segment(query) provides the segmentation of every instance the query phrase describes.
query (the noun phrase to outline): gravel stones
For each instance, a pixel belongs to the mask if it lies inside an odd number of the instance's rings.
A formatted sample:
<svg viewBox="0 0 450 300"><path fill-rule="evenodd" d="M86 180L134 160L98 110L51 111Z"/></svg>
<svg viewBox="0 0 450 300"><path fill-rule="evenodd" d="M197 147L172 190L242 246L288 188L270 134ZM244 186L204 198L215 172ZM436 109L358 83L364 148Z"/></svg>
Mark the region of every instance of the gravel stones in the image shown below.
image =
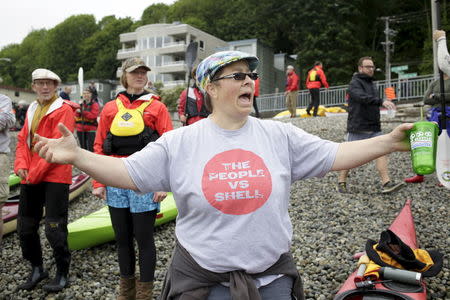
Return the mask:
<svg viewBox="0 0 450 300"><path fill-rule="evenodd" d="M354 253L363 251L367 238L378 240L380 232L387 228L403 205L406 199L411 199L418 240L422 249L437 249L446 254L443 270L435 277L426 279L428 287L428 299L450 299L450 272L448 256L450 241L449 223L450 217L449 209L450 191L437 186L438 182L434 174L426 176L424 183L410 184L396 193L384 195L380 193L381 187L375 164L372 162L351 171L347 182L350 193L340 194L336 192L337 172L328 173L324 178L313 178L297 182L292 185L290 213L294 229L292 252L303 280L307 299L331 299L348 276L356 268L356 262L351 258ZM119 272L114 242L84 250L73 251L70 273L70 286L57 294L46 294L42 289L43 282L33 291L15 291L16 286L22 282L29 272L29 265L22 259L17 234L13 233L4 238L4 243L0 266L0 299L114 299L119 278ZM346 124L346 116L283 120L290 122L308 132L333 141L340 142L344 139ZM175 223L171 222L155 229L155 237L158 259L156 268L154 296L160 295L162 281L173 250ZM104 205L103 201L97 199L86 191L82 196L71 202L69 212L70 221L74 220L98 209ZM389 156L389 167L391 179L400 181L409 176L413 175L409 152L394 153ZM41 227L41 239L44 250L44 264L53 277L55 269L49 246ZM388 132L400 123L391 120L382 123L383 130Z"/></svg>

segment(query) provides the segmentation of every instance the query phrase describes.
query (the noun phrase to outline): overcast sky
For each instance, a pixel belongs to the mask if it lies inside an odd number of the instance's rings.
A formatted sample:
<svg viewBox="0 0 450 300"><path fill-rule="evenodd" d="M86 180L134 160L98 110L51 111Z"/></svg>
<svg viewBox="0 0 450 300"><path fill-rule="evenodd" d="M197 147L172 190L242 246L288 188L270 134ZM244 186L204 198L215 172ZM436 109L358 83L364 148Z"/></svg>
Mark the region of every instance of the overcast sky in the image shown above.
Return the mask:
<svg viewBox="0 0 450 300"><path fill-rule="evenodd" d="M0 23L0 49L9 44L14 43L19 43L33 30L45 28L49 29L60 23L70 16L81 14L93 14L98 22L103 17L109 15L114 15L119 18L131 17L136 21L140 18L145 8L155 3L161 3L172 4L176 0L151 0L147 1L135 0L119 0L107 1L85 0L73 0L69 1L59 0L2 0L1 6Z"/></svg>

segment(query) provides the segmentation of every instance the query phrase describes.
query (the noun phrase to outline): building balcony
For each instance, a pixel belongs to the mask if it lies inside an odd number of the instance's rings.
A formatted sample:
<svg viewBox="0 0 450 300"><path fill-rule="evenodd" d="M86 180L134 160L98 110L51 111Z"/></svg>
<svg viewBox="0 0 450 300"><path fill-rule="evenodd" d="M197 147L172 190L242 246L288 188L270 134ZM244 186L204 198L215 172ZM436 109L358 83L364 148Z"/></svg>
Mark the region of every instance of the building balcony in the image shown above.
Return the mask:
<svg viewBox="0 0 450 300"><path fill-rule="evenodd" d="M136 32L129 32L131 33L126 33L120 34L120 41L121 43L128 42L136 41L137 40L137 36Z"/></svg>
<svg viewBox="0 0 450 300"><path fill-rule="evenodd" d="M183 86L187 83L185 81L181 80L178 80L174 81L169 81L163 82L164 86L164 89L169 88L173 88L177 86Z"/></svg>
<svg viewBox="0 0 450 300"><path fill-rule="evenodd" d="M187 68L187 67L184 61L178 61L174 62L165 63L161 66L158 66L156 71L159 73L175 73L186 72Z"/></svg>
<svg viewBox="0 0 450 300"><path fill-rule="evenodd" d="M184 41L180 42L176 42L164 44L163 47L159 48L155 48L158 49L158 54L170 54L185 53L186 49L186 45Z"/></svg>
<svg viewBox="0 0 450 300"><path fill-rule="evenodd" d="M117 59L120 60L126 59L128 58L137 56L137 52L136 48L128 48L124 49L119 49L117 53Z"/></svg>

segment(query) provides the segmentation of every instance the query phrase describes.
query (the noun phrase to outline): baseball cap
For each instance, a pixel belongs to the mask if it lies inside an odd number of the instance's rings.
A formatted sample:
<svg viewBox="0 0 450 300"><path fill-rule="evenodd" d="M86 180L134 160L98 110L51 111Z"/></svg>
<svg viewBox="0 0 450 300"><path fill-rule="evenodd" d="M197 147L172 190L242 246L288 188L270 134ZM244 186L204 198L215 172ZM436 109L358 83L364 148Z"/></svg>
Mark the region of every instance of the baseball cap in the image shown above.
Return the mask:
<svg viewBox="0 0 450 300"><path fill-rule="evenodd" d="M293 69L295 68L291 65L289 65L288 64L287 69Z"/></svg>
<svg viewBox="0 0 450 300"><path fill-rule="evenodd" d="M122 71L128 72L132 72L138 68L142 67L146 69L148 70L146 71L151 71L150 67L147 66L143 60L139 57L132 57L134 58L129 58L123 62L122 67Z"/></svg>
<svg viewBox="0 0 450 300"><path fill-rule="evenodd" d="M55 73L47 69L39 68L37 69L35 69L32 73L32 81L39 79L48 79L56 81L61 84L61 80L59 76Z"/></svg>
<svg viewBox="0 0 450 300"><path fill-rule="evenodd" d="M242 60L246 60L249 66L250 71L254 71L258 65L259 61L257 57L240 51L222 51L213 54L201 61L197 68L196 73L196 81L197 85L202 92L205 93L205 89L207 85L218 71L224 67L232 63Z"/></svg>

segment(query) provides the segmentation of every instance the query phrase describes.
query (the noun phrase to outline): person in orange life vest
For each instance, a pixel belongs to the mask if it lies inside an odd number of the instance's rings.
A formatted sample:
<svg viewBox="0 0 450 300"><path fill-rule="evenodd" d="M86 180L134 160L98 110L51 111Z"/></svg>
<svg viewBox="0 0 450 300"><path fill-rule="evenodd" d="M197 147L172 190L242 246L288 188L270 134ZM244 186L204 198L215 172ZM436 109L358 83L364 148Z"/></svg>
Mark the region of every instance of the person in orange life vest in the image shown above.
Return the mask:
<svg viewBox="0 0 450 300"><path fill-rule="evenodd" d="M294 68L292 65L288 65L286 70L287 78L285 92L286 101L286 105L290 113L290 117L293 118L296 116L296 108L297 104L299 79L298 75L295 73Z"/></svg>
<svg viewBox="0 0 450 300"><path fill-rule="evenodd" d="M57 95L57 87L61 81L58 75L48 69L37 69L32 72L32 89L37 95L37 99L29 105L24 125L18 136L14 172L22 178L20 189L20 197L17 229L23 257L31 263L32 269L26 282L18 286L18 289L31 290L42 280L48 277L48 273L43 267L43 261L41 245L38 230L45 206L45 233L48 241L53 250L53 254L56 262L56 275L51 282L43 286L44 291L55 292L62 290L68 284L68 275L71 256L68 248L67 237L69 186L72 180L72 166L65 164L51 164L40 158L33 148L35 143L34 134L38 134L50 138L59 138L61 134L56 127L58 123L64 124L70 131L74 130L75 121L72 107Z"/></svg>
<svg viewBox="0 0 450 300"><path fill-rule="evenodd" d="M330 88L328 83L324 72L323 71L323 65L321 61L316 61L312 69L308 72L306 82L306 86L309 90L311 95L311 101L306 110L307 114L311 116L310 111L313 107L313 116L316 117L317 115L318 109L320 102L320 87Z"/></svg>
<svg viewBox="0 0 450 300"><path fill-rule="evenodd" d="M108 206L117 244L120 278L119 299L151 299L156 261L156 251L153 234L153 229L157 212L160 208L160 202L167 196L166 192L159 192L139 194L129 189L124 189L107 186L95 180L93 195L106 200ZM122 74L120 81L126 90L119 93L116 100L107 102L103 108L101 113L94 145L94 153L117 157L125 157L137 152L166 132L173 129L169 113L165 105L159 100L159 96L152 94L145 90L148 80L147 74L150 69L141 58L128 58L122 65ZM139 133L134 132L129 135L117 135L116 128L123 124L125 129L131 130L129 126L144 121L144 129ZM133 236L136 240L139 250L140 279L135 281L135 253ZM139 111L138 117L143 117L138 120L132 114L135 110ZM134 111L123 111L129 109Z"/></svg>
<svg viewBox="0 0 450 300"><path fill-rule="evenodd" d="M207 117L210 113L206 107L204 102L203 95L196 85L195 80L193 86L187 89L183 90L181 94L178 101L178 111L179 119L181 123L186 125L190 125L198 121ZM192 70L192 78L195 78L196 72L196 66Z"/></svg>
<svg viewBox="0 0 450 300"><path fill-rule="evenodd" d="M254 81L255 83L255 88L253 102L253 107L255 111L255 117L259 118L260 116L259 111L257 105L257 98L259 95L259 87L260 83L259 82L259 78L258 78Z"/></svg>
<svg viewBox="0 0 450 300"><path fill-rule="evenodd" d="M97 101L94 100L93 95L91 89L87 88L83 92L83 101L80 108L78 108L75 112L76 127L78 139L80 143L80 147L89 151L93 151L93 146L95 138L97 127L97 118L100 112L100 107Z"/></svg>

